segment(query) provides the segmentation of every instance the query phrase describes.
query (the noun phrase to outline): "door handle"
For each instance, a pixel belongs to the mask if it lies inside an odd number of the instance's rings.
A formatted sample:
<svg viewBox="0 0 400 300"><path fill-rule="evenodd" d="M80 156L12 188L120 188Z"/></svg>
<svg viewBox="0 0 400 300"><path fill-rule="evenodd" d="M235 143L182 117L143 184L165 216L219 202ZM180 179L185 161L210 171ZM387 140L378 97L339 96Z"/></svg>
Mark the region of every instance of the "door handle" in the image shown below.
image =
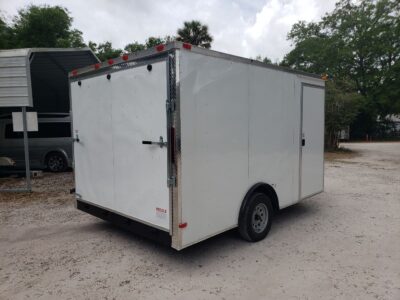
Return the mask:
<svg viewBox="0 0 400 300"><path fill-rule="evenodd" d="M302 146L305 146L305 138L303 138L302 141Z"/></svg>
<svg viewBox="0 0 400 300"><path fill-rule="evenodd" d="M149 145L157 145L161 147L159 148L164 148L162 147L167 146L167 142L164 142L163 138L161 135L158 142L154 141L150 141L144 140L143 139L142 144Z"/></svg>
<svg viewBox="0 0 400 300"><path fill-rule="evenodd" d="M73 138L73 142L75 142L79 143L80 141L78 130L76 130L75 133L75 137Z"/></svg>

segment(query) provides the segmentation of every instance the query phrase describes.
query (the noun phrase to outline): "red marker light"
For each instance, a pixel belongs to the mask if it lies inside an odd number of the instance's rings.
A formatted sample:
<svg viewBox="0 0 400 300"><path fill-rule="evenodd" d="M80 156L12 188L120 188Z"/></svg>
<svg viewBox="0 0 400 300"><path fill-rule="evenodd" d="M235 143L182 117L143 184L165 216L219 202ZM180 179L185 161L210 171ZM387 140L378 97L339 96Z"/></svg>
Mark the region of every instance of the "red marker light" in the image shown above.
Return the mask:
<svg viewBox="0 0 400 300"><path fill-rule="evenodd" d="M163 51L165 47L164 44L161 44L156 46L156 50L159 52Z"/></svg>
<svg viewBox="0 0 400 300"><path fill-rule="evenodd" d="M115 62L114 61L113 59L109 59L108 62L109 65L111 65Z"/></svg>
<svg viewBox="0 0 400 300"><path fill-rule="evenodd" d="M187 43L183 43L182 47L185 49L190 50L191 50L192 46L191 44Z"/></svg>
<svg viewBox="0 0 400 300"><path fill-rule="evenodd" d="M96 70L100 68L101 64L100 66L100 63L96 63L94 66L94 70L95 68Z"/></svg>
<svg viewBox="0 0 400 300"><path fill-rule="evenodd" d="M128 60L129 56L126 54L125 53L122 57L123 60L126 61Z"/></svg>
<svg viewBox="0 0 400 300"><path fill-rule="evenodd" d="M187 222L183 223L181 223L177 226L182 229L187 227Z"/></svg>
<svg viewBox="0 0 400 300"><path fill-rule="evenodd" d="M72 70L72 75L75 76L79 73L78 72L75 68L75 70Z"/></svg>

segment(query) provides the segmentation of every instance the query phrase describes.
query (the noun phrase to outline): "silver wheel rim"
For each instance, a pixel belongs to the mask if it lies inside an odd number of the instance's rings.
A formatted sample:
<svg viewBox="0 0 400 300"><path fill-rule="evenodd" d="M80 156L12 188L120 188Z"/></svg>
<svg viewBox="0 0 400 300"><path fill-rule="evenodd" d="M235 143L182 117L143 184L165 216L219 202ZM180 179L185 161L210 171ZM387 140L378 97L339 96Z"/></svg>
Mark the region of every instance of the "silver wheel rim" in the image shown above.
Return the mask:
<svg viewBox="0 0 400 300"><path fill-rule="evenodd" d="M251 224L253 229L256 233L260 233L264 231L267 226L269 216L267 207L264 203L260 203L255 206L255 207L252 214L252 224Z"/></svg>
<svg viewBox="0 0 400 300"><path fill-rule="evenodd" d="M58 156L51 156L48 161L48 166L50 170L54 171L58 171L63 169L64 165L64 161L62 157Z"/></svg>

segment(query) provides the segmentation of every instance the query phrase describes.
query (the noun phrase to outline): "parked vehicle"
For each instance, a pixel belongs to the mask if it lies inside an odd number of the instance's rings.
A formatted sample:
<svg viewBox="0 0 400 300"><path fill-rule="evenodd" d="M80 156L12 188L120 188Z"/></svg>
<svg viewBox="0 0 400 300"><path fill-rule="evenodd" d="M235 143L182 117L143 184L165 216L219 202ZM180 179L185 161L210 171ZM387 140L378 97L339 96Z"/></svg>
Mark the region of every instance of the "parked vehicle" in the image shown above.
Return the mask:
<svg viewBox="0 0 400 300"><path fill-rule="evenodd" d="M242 237L249 241L258 241L264 238L270 229L274 212L323 191L324 107L324 82L318 76L295 71L178 42L174 42L74 71L70 73L74 142L75 176L77 208L149 237L154 237L179 250L237 226Z"/></svg>
<svg viewBox="0 0 400 300"><path fill-rule="evenodd" d="M53 172L61 172L72 166L72 149L71 126L71 119L69 114L59 113L46 113L42 114L38 114L38 132L28 132L29 142L29 152L31 168L47 169ZM15 161L15 168L22 168L25 166L23 137L23 132L14 132L11 115L7 114L0 117L0 156L8 157Z"/></svg>
<svg viewBox="0 0 400 300"><path fill-rule="evenodd" d="M0 167L5 166L14 166L15 164L15 162L11 159L7 157L0 157Z"/></svg>

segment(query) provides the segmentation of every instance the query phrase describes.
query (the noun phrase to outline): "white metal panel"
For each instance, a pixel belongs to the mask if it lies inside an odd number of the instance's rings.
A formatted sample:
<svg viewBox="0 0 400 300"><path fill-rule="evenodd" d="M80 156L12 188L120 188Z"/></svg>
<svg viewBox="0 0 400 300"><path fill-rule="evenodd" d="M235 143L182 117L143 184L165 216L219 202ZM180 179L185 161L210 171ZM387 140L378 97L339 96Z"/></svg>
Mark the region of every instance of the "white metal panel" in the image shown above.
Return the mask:
<svg viewBox="0 0 400 300"><path fill-rule="evenodd" d="M26 112L27 131L31 132L38 131L38 123L37 112ZM13 131L16 132L22 132L24 131L23 120L23 113L21 112L12 112Z"/></svg>
<svg viewBox="0 0 400 300"><path fill-rule="evenodd" d="M203 55L181 50L180 71L181 163L181 178L179 182L182 216L180 221L188 224L182 231L182 248L224 231L237 226L239 208L246 193L255 184L259 182L270 184L276 191L281 209L299 201L300 175L299 135L301 128L301 86L298 75L221 58ZM322 130L323 142L323 111L317 110L315 121ZM319 185L323 178L323 173L317 173L311 180L314 186ZM312 154L322 161L324 148L320 147ZM310 79L319 85L321 80ZM323 89L319 89L322 94L323 101Z"/></svg>
<svg viewBox="0 0 400 300"><path fill-rule="evenodd" d="M182 201L182 222L187 222L187 227L182 230L182 246L186 246L237 225L238 213L245 191L248 185L248 95L248 68L246 64L232 62L228 60L182 51L180 63L181 132L182 170L180 186Z"/></svg>
<svg viewBox="0 0 400 300"><path fill-rule="evenodd" d="M324 89L319 87L314 87L306 85L303 85L302 106L302 132L305 143L301 151L301 193L300 191L301 198L304 198L319 192L323 191L323 183L324 165L323 161L324 141Z"/></svg>
<svg viewBox="0 0 400 300"><path fill-rule="evenodd" d="M161 148L157 145L144 145L141 141L159 141L160 136L167 142L166 100L167 96L167 83L166 78L167 70L166 61L152 64L152 69L149 73L146 65L113 73L109 84L112 91L113 144L114 148L114 175L115 189L113 209L124 214L164 229L169 230L169 189L167 185L167 147Z"/></svg>
<svg viewBox="0 0 400 300"><path fill-rule="evenodd" d="M110 85L104 75L84 80L80 87L77 82L71 82L71 95L74 135L78 135L80 142L74 144L74 160L76 193L84 200L106 207L112 207L114 202L113 146L112 143L112 101Z"/></svg>
<svg viewBox="0 0 400 300"><path fill-rule="evenodd" d="M28 49L14 49L10 50L0 50L0 107L9 107L32 106L32 102L30 76L29 58L30 50Z"/></svg>
<svg viewBox="0 0 400 300"><path fill-rule="evenodd" d="M161 135L166 142L166 109L167 87L166 76L167 72L166 61L152 64L152 69L149 73L146 65L111 73L111 79L107 81L106 74L82 80L80 86L74 81L71 86L74 131L78 131L80 142L75 144L74 148L76 187L77 194L84 200L128 217L165 230L169 230L169 189L167 185L167 148L154 145L143 145L142 140L158 141Z"/></svg>
<svg viewBox="0 0 400 300"><path fill-rule="evenodd" d="M19 86L25 86L29 83L27 83L27 78L25 77L3 77L2 79L0 74L0 88L2 87ZM11 70L13 70L12 68Z"/></svg>
<svg viewBox="0 0 400 300"><path fill-rule="evenodd" d="M296 75L255 66L251 66L249 70L249 96L250 100L249 125L249 180L251 185L261 182L269 184L274 187L278 197L280 207L282 208L298 201L299 177L299 153L298 149L299 141L298 136L300 128L300 97L295 92Z"/></svg>

